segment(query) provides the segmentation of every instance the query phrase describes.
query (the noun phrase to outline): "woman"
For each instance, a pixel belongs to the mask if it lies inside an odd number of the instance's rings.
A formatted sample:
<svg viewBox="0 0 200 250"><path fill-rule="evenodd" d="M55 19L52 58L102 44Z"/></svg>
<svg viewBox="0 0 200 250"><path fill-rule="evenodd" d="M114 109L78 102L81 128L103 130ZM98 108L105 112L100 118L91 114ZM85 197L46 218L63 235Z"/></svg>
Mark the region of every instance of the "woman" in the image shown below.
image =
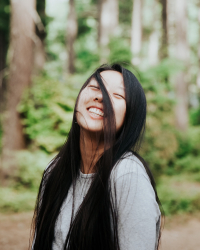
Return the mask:
<svg viewBox="0 0 200 250"><path fill-rule="evenodd" d="M152 250L157 249L160 236L160 218L159 201L156 191L153 177L146 163L137 153L139 149L145 126L146 114L146 97L140 84L132 73L118 64L110 66L103 65L94 72L82 87L76 101L72 125L67 141L53 161L49 165L44 172L40 187L34 215L34 238L32 249L45 250L49 249L88 250Z"/></svg>

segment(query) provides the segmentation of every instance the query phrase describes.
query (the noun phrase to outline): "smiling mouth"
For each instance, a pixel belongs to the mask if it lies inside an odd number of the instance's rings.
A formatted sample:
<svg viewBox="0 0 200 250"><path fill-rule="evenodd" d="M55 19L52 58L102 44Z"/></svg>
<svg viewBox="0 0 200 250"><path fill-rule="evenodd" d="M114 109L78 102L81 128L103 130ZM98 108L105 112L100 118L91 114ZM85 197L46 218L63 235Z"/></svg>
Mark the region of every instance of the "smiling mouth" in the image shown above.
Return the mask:
<svg viewBox="0 0 200 250"><path fill-rule="evenodd" d="M92 108L92 107L88 109L89 112L102 117L104 116L104 112L99 109L95 108Z"/></svg>

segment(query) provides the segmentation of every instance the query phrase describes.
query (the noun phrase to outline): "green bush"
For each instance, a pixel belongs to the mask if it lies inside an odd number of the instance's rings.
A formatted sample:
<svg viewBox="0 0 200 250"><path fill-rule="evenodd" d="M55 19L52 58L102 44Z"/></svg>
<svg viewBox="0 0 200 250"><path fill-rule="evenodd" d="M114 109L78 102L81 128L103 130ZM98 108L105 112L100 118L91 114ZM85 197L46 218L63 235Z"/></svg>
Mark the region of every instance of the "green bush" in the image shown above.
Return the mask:
<svg viewBox="0 0 200 250"><path fill-rule="evenodd" d="M15 172L15 177L16 181L15 188L24 187L34 191L38 190L39 185L42 177L43 172L45 169L47 165L53 157L55 155L51 155L47 154L40 150L41 151L36 151L34 152L25 150L17 153L17 157L18 167L16 174Z"/></svg>
<svg viewBox="0 0 200 250"><path fill-rule="evenodd" d="M91 69L95 69L93 68L98 67L99 63L100 60L99 55L96 51L92 51L86 48L82 48L76 52L77 59L76 62L76 69L77 73L83 73Z"/></svg>
<svg viewBox="0 0 200 250"><path fill-rule="evenodd" d="M156 177L166 172L170 165L172 165L175 160L175 154L178 148L178 143L177 138L176 131L174 127L174 101L171 97L170 93L171 89L171 83L165 80L167 76L170 72L172 74L174 69L172 69L170 64L165 61L159 65L143 71L139 72L139 78L142 85L145 91L147 99L147 122L145 140L141 153L144 158L149 164L153 172L155 177Z"/></svg>
<svg viewBox="0 0 200 250"><path fill-rule="evenodd" d="M30 211L34 209L37 194L36 192L32 192L26 189L16 190L12 188L4 188L0 187L0 212L15 212Z"/></svg>
<svg viewBox="0 0 200 250"><path fill-rule="evenodd" d="M24 95L18 109L21 114L23 118L24 132L31 144L33 144L49 153L57 151L63 144L68 134L71 125L73 114L73 110L77 91L68 85L62 83L48 78L49 77L35 77L33 87L27 91Z"/></svg>
<svg viewBox="0 0 200 250"><path fill-rule="evenodd" d="M175 169L180 172L180 171L184 170L184 171L197 173L200 172L200 156L197 156L197 157L190 154L182 158L176 160L175 165Z"/></svg>
<svg viewBox="0 0 200 250"><path fill-rule="evenodd" d="M190 110L189 115L190 119L190 123L195 126L196 126L200 125L200 107L195 109L194 108Z"/></svg>
<svg viewBox="0 0 200 250"><path fill-rule="evenodd" d="M177 135L179 145L178 149L176 153L176 160L174 165L174 169L178 172L183 171L196 173L200 173L200 126L191 126L186 134L182 135L183 134L178 134L178 137Z"/></svg>
<svg viewBox="0 0 200 250"><path fill-rule="evenodd" d="M186 155L191 154L195 156L198 156L200 153L200 139L199 141L200 135L200 126L191 126L190 128L189 126L188 132L185 134L180 134L179 132L178 136L179 148L175 155L179 158L180 158Z"/></svg>
<svg viewBox="0 0 200 250"><path fill-rule="evenodd" d="M127 65L131 65L131 61L132 55L130 49L130 47L127 41L118 37L113 37L110 41L109 46L110 54L109 52L108 61L109 63L113 63L117 62L120 63L124 63L128 64L124 67L127 67Z"/></svg>
<svg viewBox="0 0 200 250"><path fill-rule="evenodd" d="M199 184L194 182L192 177L189 178L189 176L182 173L182 175L171 177L164 176L160 178L159 183L157 187L158 194L162 204L164 211L166 215L171 215L179 213L192 213L198 211L200 208L200 195Z"/></svg>

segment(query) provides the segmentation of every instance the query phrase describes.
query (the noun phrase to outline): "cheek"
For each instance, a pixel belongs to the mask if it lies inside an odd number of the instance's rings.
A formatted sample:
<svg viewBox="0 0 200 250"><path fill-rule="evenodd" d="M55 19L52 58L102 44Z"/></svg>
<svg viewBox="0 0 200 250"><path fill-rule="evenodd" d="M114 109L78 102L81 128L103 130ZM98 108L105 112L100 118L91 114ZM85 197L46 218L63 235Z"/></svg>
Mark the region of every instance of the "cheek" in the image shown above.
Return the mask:
<svg viewBox="0 0 200 250"><path fill-rule="evenodd" d="M115 110L116 116L116 122L118 126L121 126L123 124L126 112L126 105L125 100L124 102L118 103Z"/></svg>
<svg viewBox="0 0 200 250"><path fill-rule="evenodd" d="M84 108L84 104L86 104L88 100L88 94L86 92L88 91L83 90L80 95L79 98L78 102L78 106L77 106L79 111L80 110L83 108Z"/></svg>

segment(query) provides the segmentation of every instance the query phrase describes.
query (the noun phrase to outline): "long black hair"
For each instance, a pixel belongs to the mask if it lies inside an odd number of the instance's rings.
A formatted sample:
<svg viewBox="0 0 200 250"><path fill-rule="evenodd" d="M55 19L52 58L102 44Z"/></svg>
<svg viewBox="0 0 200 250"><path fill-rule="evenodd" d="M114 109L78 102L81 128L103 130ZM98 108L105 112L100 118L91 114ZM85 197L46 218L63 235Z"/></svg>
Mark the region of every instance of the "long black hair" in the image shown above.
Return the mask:
<svg viewBox="0 0 200 250"><path fill-rule="evenodd" d="M114 208L111 201L110 182L109 177L114 166L126 152L131 152L142 161L153 187L158 205L160 202L156 190L154 179L148 166L138 153L145 129L146 117L146 98L142 87L133 73L118 64L112 65L102 65L89 77L82 87L76 101L71 129L65 143L58 154L44 172L40 186L36 204L33 222L33 229L34 241L32 249L37 250L41 249L43 250L52 249L52 245L54 238L54 230L56 221L62 205L67 196L71 186L75 187L76 180L79 175L81 157L80 148L80 127L76 121L78 100L81 92L93 78L96 80L101 90L103 98L104 122L103 132L104 146L104 151L96 163L95 168L96 172L86 195L76 214L71 220L69 231L66 238L64 249L73 250L77 249L82 250L88 249L103 250L107 249L112 250L119 250L118 229L117 223L118 219L116 208ZM103 83L100 73L107 70L116 71L122 73L125 89L126 111L123 126L116 135L115 121L115 117L111 101L108 93Z"/></svg>

